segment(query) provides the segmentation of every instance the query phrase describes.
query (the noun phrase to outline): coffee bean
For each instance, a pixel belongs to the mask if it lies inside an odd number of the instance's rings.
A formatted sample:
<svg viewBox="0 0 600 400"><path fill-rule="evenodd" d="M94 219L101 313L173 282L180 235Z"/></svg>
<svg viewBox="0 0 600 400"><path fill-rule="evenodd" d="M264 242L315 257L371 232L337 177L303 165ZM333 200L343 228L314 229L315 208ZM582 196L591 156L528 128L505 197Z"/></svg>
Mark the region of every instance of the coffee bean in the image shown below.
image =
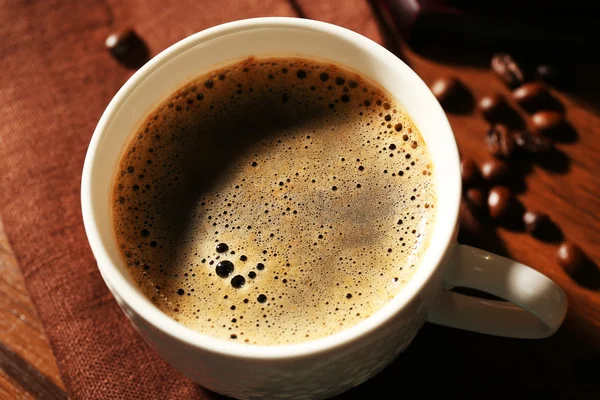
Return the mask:
<svg viewBox="0 0 600 400"><path fill-rule="evenodd" d="M142 39L137 35L133 29L128 28L111 34L108 37L105 42L106 47L115 59L128 68L139 68L148 60L149 54L148 48Z"/></svg>
<svg viewBox="0 0 600 400"><path fill-rule="evenodd" d="M481 167L481 172L482 176L486 181L493 182L499 182L508 180L510 176L510 168L508 163L506 162L495 159L491 159L484 163Z"/></svg>
<svg viewBox="0 0 600 400"><path fill-rule="evenodd" d="M485 211L486 205L486 200L484 192L480 189L476 188L471 188L466 191L464 196L465 200L479 216Z"/></svg>
<svg viewBox="0 0 600 400"><path fill-rule="evenodd" d="M553 149L553 141L545 137L538 135L529 133L525 131L518 131L513 134L514 141L517 149L527 153L534 154L539 154L548 152Z"/></svg>
<svg viewBox="0 0 600 400"><path fill-rule="evenodd" d="M454 101L458 101L465 91L464 85L456 78L452 77L444 77L436 79L431 85L430 88L435 97L437 98L441 105L445 108L449 107Z"/></svg>
<svg viewBox="0 0 600 400"><path fill-rule="evenodd" d="M513 155L515 148L515 142L512 134L505 125L499 124L494 124L488 131L485 137L485 141L487 145L487 149L493 156L503 158L509 158Z"/></svg>
<svg viewBox="0 0 600 400"><path fill-rule="evenodd" d="M471 185L475 183L479 179L480 175L477 165L469 158L462 158L460 164L462 181L464 185Z"/></svg>
<svg viewBox="0 0 600 400"><path fill-rule="evenodd" d="M494 186L490 191L488 197L488 207L490 216L495 220L499 220L507 218L510 216L511 209L513 208L513 200L512 195L509 189L503 186Z"/></svg>
<svg viewBox="0 0 600 400"><path fill-rule="evenodd" d="M563 242L559 247L557 251L557 261L563 268L567 273L571 274L576 271L584 265L585 259L585 255L579 247L572 243L568 242Z"/></svg>
<svg viewBox="0 0 600 400"><path fill-rule="evenodd" d="M490 122L497 122L499 121L508 114L509 108L508 104L503 96L497 93L491 95L485 96L480 99L478 103L478 108L484 118Z"/></svg>
<svg viewBox="0 0 600 400"><path fill-rule="evenodd" d="M538 109L548 102L549 94L545 86L538 82L530 82L524 84L513 90L512 94L513 100L527 111L532 111Z"/></svg>
<svg viewBox="0 0 600 400"><path fill-rule="evenodd" d="M540 212L532 211L526 211L523 215L523 219L525 230L535 236L543 235L544 231L548 229L550 224L550 218L545 214Z"/></svg>
<svg viewBox="0 0 600 400"><path fill-rule="evenodd" d="M504 53L499 53L494 55L491 61L491 67L493 71L503 83L504 82L508 87L513 88L519 86L525 82L525 75L523 71L511 55Z"/></svg>
<svg viewBox="0 0 600 400"><path fill-rule="evenodd" d="M554 111L539 111L531 116L531 128L534 133L543 134L552 134L557 132L564 128L566 123L564 117L561 113Z"/></svg>

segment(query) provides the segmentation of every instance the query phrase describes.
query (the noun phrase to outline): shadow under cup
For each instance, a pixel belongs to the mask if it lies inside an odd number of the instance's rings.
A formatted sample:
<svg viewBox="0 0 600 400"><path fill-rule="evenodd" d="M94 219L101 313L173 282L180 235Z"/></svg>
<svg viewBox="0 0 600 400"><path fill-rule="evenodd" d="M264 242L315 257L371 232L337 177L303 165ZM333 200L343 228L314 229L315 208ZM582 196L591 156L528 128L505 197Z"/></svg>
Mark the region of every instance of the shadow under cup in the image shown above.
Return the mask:
<svg viewBox="0 0 600 400"><path fill-rule="evenodd" d="M163 357L184 374L209 389L238 398L323 398L348 389L366 380L387 365L412 339L425 320L425 310L428 303L441 286L440 265L455 237L461 188L458 153L451 129L443 111L427 87L411 69L384 48L364 37L348 30L320 22L289 18L264 18L234 22L206 30L177 43L157 56L135 74L116 95L101 118L88 149L82 179L82 208L86 232L103 277L118 302L141 334ZM405 288L380 311L349 329L321 339L299 344L272 346L259 346L230 343L199 334L179 324L162 313L141 293L127 272L113 233L111 196L113 181L120 157L131 136L149 113L168 96L187 82L218 67L250 57L304 57L339 64L377 82L389 92L413 120L427 146L432 161L437 198L436 224L432 230L430 243L418 269Z"/></svg>

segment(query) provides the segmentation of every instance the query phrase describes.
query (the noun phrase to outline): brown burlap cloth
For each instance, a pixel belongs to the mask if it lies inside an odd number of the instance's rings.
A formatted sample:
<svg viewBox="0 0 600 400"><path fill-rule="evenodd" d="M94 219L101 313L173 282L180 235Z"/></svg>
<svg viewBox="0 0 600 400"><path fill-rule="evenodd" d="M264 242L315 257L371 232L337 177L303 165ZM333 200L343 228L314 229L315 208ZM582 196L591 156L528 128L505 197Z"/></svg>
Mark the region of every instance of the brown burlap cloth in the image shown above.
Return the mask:
<svg viewBox="0 0 600 400"><path fill-rule="evenodd" d="M192 383L170 367L156 355L134 330L112 297L100 276L85 236L80 209L80 182L85 153L93 131L103 111L116 92L132 73L115 62L104 48L105 38L116 28L131 26L145 39L153 55L189 35L209 27L232 20L263 16L300 16L328 21L357 31L377 41L381 39L378 28L367 0L222 0L214 1L180 0L173 2L160 0L36 1L0 1L0 213L13 248L21 265L28 290L43 322L69 395L73 398L98 399L161 398L212 398L217 396Z"/></svg>

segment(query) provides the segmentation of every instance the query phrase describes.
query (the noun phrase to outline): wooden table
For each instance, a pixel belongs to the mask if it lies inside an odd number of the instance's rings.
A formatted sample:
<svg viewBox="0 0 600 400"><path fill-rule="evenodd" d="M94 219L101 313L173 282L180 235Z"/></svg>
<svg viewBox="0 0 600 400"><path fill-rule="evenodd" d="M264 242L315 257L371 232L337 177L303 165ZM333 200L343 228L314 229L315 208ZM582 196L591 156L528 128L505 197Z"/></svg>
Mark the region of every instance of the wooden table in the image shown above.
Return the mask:
<svg viewBox="0 0 600 400"><path fill-rule="evenodd" d="M516 164L523 177L515 187L519 199L526 208L547 212L557 224L565 237L581 246L595 265L579 282L564 273L555 260L557 244L539 241L525 233L489 226L482 236L479 245L485 248L516 259L544 273L561 285L568 294L569 310L565 324L556 335L546 340L532 341L498 338L428 325L398 362L374 379L378 387L399 390L425 374L434 377L430 384L418 387L420 394L436 393L440 386L451 392L472 397L480 386L482 397L491 398L513 392L513 398L526 398L536 395L554 398L600 399L600 297L597 265L600 261L600 133L599 90L597 85L568 94L553 90L554 95L565 107L566 115L577 133L558 145L561 157L542 165L523 159ZM66 398L53 355L26 291L17 265L3 231L0 226L0 394L1 399L26 398ZM441 75L457 75L468 87L476 98L496 91L508 96L508 91L492 74L487 67L490 58L466 57L460 53L448 58L425 57L404 49L400 54L428 84ZM448 115L462 153L480 163L489 158L482 140L488 125L474 110L465 113ZM374 385L364 386L341 398L360 398L372 394ZM392 33L388 38L396 50L395 38Z"/></svg>
<svg viewBox="0 0 600 400"><path fill-rule="evenodd" d="M3 226L0 221L0 399L26 399L33 398L56 399L67 398L60 378L56 363L42 326L25 288L19 267L11 251Z"/></svg>

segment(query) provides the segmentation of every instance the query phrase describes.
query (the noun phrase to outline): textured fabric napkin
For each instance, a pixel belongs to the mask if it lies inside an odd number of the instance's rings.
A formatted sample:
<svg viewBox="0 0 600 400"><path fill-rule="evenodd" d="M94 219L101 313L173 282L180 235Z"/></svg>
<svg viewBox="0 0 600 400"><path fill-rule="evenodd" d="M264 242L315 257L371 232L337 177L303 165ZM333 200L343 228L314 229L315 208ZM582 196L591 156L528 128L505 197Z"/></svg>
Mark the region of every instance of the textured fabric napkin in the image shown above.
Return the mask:
<svg viewBox="0 0 600 400"><path fill-rule="evenodd" d="M29 292L43 322L69 395L78 399L197 398L206 399L218 397L185 378L160 359L135 331L112 297L100 276L85 236L80 209L80 182L85 153L95 126L111 98L132 73L115 62L104 47L105 38L115 29L131 26L145 39L153 55L189 35L209 27L232 20L263 16L297 16L323 20L347 27L380 42L381 36L367 0L260 0L180 1L142 0L123 2L114 0L48 1L31 2L22 0L0 3L0 172L0 214L22 269Z"/></svg>

